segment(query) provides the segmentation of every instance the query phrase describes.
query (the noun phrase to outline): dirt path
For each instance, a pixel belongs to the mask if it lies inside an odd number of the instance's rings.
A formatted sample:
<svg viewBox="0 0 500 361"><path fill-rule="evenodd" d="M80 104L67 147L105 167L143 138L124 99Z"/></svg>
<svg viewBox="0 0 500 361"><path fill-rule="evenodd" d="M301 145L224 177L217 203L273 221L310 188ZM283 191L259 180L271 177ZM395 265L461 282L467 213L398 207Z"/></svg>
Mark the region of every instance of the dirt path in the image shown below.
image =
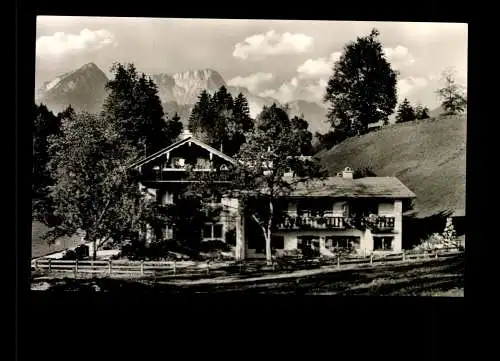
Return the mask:
<svg viewBox="0 0 500 361"><path fill-rule="evenodd" d="M193 280L179 279L160 280L156 282L162 284L166 284L187 286L219 284L242 283L251 283L263 281L282 280L318 275L358 269L367 270L376 268L381 270L385 267L392 267L396 265L406 265L411 263L402 261L400 262L391 262L386 264L362 265L342 265L339 270L335 265L321 266L319 268L293 271L286 273L264 275L252 277L242 277L238 275L224 276L213 278L205 278ZM433 260L424 260L420 261L412 261L411 264L418 264L428 262Z"/></svg>

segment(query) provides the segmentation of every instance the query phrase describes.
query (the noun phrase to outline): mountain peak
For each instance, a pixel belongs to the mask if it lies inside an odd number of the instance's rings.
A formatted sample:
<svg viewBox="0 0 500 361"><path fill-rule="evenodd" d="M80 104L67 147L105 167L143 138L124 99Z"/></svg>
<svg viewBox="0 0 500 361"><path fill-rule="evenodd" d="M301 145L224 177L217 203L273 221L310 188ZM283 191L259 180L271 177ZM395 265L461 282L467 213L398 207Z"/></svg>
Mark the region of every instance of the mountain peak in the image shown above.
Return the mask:
<svg viewBox="0 0 500 361"><path fill-rule="evenodd" d="M58 76L50 81L45 82L40 89L36 90L35 101L44 103L52 110L56 112L63 111L70 103L76 111L84 110L91 112L96 112L100 110L105 94L105 86L108 80L106 75L95 63L90 62L73 71Z"/></svg>
<svg viewBox="0 0 500 361"><path fill-rule="evenodd" d="M213 84L219 87L226 84L226 83L222 76L215 70L210 68L201 69L195 70L192 69L177 73L172 76L176 81L176 82L185 80L198 81L212 81Z"/></svg>
<svg viewBox="0 0 500 361"><path fill-rule="evenodd" d="M90 63L84 64L84 65L79 68L81 69L98 69L100 70L98 66L93 62L88 62Z"/></svg>

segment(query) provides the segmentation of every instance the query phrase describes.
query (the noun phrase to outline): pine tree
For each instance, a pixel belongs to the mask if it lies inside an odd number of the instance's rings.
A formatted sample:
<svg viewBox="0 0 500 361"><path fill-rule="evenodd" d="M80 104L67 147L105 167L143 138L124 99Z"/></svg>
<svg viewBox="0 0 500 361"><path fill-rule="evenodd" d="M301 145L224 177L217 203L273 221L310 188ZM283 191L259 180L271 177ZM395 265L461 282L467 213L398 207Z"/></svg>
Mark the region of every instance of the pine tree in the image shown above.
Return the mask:
<svg viewBox="0 0 500 361"><path fill-rule="evenodd" d="M421 119L425 119L429 118L429 109L426 107L424 107L420 104L419 103L415 109L415 118L420 120Z"/></svg>
<svg viewBox="0 0 500 361"><path fill-rule="evenodd" d="M71 104L67 107L67 108L58 114L58 116L61 120L61 122L69 121L75 118L76 114L75 110L74 109Z"/></svg>
<svg viewBox="0 0 500 361"><path fill-rule="evenodd" d="M33 136L33 168L32 197L37 198L46 195L47 189L51 182L50 178L50 173L48 168L48 164L50 157L48 138L59 133L61 125L61 119L50 111L44 104L38 105L35 104L34 109Z"/></svg>
<svg viewBox="0 0 500 361"><path fill-rule="evenodd" d="M183 124L178 114L176 112L172 118L168 117L167 118L166 124L165 135L168 140L168 143L173 143L181 132L182 132L183 128Z"/></svg>
<svg viewBox="0 0 500 361"><path fill-rule="evenodd" d="M204 135L205 129L211 122L210 118L214 115L211 108L211 97L209 93L205 90L203 90L198 97L198 100L195 104L189 118L189 128L192 133L199 138L204 139Z"/></svg>
<svg viewBox="0 0 500 361"><path fill-rule="evenodd" d="M106 122L113 125L116 132L120 138L139 154L149 154L168 145L171 140L166 137L172 132L167 130L163 110L156 85L143 74L139 75L133 64L124 65L117 63L111 69L115 77L107 83L106 87L109 92L103 108L103 115Z"/></svg>
<svg viewBox="0 0 500 361"><path fill-rule="evenodd" d="M245 133L249 132L254 127L253 121L251 118L247 98L241 92L234 100L232 112L232 116L226 119L227 121L226 128L227 138L224 147L224 152L229 155L233 155L238 152L241 146L246 141Z"/></svg>
<svg viewBox="0 0 500 361"><path fill-rule="evenodd" d="M409 101L405 98L400 105L399 104L398 111L396 117L396 122L399 123L415 120L415 112Z"/></svg>
<svg viewBox="0 0 500 361"><path fill-rule="evenodd" d="M251 117L247 98L240 92L234 100L233 113L233 118L235 123L236 123L239 130L244 133L250 131L253 127L253 121Z"/></svg>
<svg viewBox="0 0 500 361"><path fill-rule="evenodd" d="M374 28L367 37L358 37L356 42L351 42L346 45L339 61L334 65L333 72L328 81L326 92L324 99L330 106L328 114L328 118L335 130L340 130L349 136L366 133L368 129L368 124L386 120L393 113L397 103L396 91L397 75L384 55L382 45L378 39L379 32Z"/></svg>

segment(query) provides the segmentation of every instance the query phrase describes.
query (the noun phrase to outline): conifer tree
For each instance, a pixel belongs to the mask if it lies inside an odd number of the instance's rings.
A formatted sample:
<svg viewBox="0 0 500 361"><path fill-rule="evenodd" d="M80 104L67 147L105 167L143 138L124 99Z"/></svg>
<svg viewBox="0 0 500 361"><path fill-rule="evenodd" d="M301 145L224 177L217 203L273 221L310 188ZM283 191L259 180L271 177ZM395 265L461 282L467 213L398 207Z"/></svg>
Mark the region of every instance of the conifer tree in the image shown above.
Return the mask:
<svg viewBox="0 0 500 361"><path fill-rule="evenodd" d="M410 121L415 120L415 112L409 101L405 98L400 105L399 104L398 111L396 117L396 121L397 123L401 123Z"/></svg>

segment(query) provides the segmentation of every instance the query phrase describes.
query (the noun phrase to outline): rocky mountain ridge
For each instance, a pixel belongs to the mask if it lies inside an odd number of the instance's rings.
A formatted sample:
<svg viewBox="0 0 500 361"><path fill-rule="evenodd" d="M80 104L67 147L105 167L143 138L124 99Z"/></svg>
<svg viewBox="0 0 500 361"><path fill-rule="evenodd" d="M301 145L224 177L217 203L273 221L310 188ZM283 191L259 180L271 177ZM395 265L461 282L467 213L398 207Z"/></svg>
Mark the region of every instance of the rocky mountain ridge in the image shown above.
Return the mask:
<svg viewBox="0 0 500 361"><path fill-rule="evenodd" d="M224 78L214 69L206 68L207 69L190 70L170 75L165 73L151 74L150 76L157 86L159 94L165 113L171 116L176 113L180 116L182 121L186 125L192 108L196 102L203 88L212 94L224 85L232 95L236 96L241 92L248 100L251 116L255 117L262 109L264 105L268 106L279 101L271 97L263 97L253 93L244 87L228 85ZM52 110L56 112L62 111L70 104L78 111L99 112L106 96L105 85L108 79L103 71L95 63L88 63L77 69L46 82L36 91L35 98L36 103L44 103ZM312 132L318 131L325 132L328 128L328 124L324 121L326 114L326 109L321 105L303 100L296 100L289 103L290 115L303 115L308 121Z"/></svg>

